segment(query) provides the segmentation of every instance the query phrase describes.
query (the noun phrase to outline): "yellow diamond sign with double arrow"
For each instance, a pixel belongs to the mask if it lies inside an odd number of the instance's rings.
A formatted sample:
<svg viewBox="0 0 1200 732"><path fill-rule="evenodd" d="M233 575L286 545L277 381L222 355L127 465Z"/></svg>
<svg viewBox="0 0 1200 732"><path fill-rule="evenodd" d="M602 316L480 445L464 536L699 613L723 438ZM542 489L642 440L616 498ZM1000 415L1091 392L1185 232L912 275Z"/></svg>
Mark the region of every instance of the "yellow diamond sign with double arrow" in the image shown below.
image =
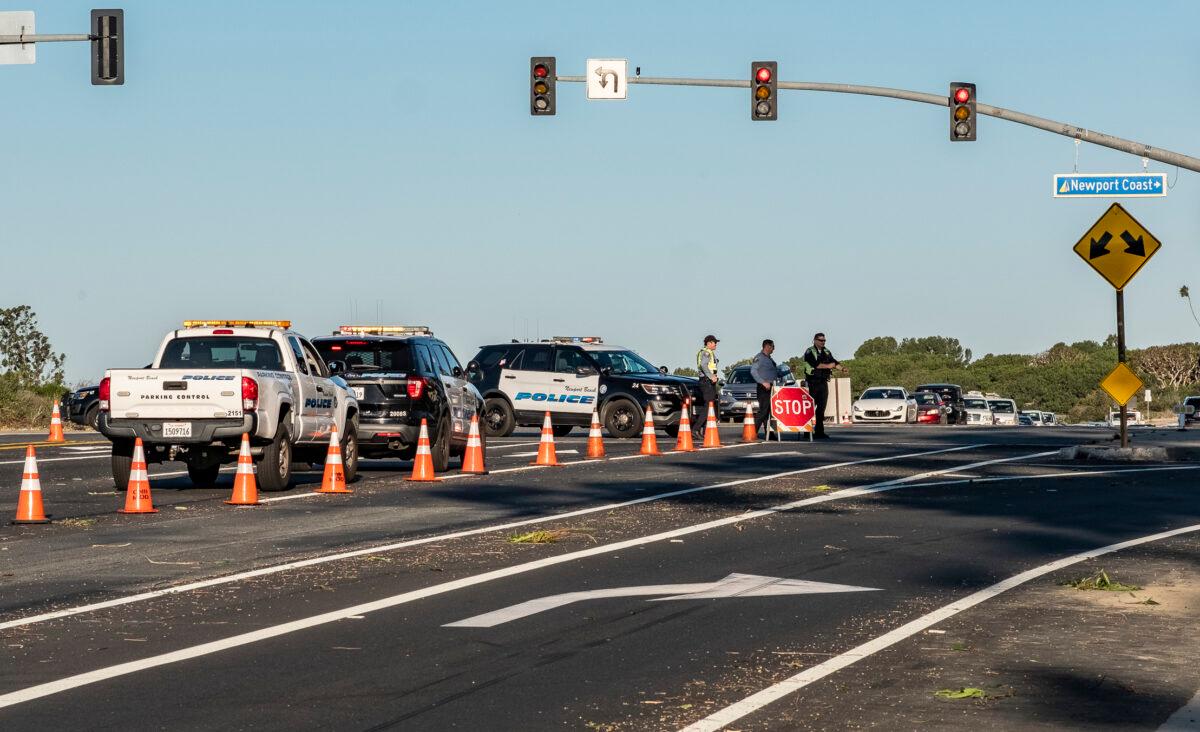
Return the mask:
<svg viewBox="0 0 1200 732"><path fill-rule="evenodd" d="M1141 268L1161 247L1161 243L1120 205L1114 202L1109 208L1083 236L1073 248L1076 253L1117 290L1122 290Z"/></svg>
<svg viewBox="0 0 1200 732"><path fill-rule="evenodd" d="M1144 384L1140 379L1125 363L1121 362L1100 382L1101 388L1120 405L1126 405L1132 397L1144 388Z"/></svg>

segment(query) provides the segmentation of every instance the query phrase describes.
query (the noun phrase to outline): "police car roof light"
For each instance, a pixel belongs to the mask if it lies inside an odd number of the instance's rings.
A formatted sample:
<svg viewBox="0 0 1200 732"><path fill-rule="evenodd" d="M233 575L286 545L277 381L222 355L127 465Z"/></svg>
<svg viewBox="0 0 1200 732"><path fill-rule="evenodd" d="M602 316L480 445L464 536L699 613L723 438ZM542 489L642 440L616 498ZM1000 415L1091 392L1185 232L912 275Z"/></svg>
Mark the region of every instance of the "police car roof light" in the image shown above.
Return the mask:
<svg viewBox="0 0 1200 732"><path fill-rule="evenodd" d="M592 336L583 337L577 336L553 336L547 341L558 343L588 343L599 344L603 343L602 337Z"/></svg>
<svg viewBox="0 0 1200 732"><path fill-rule="evenodd" d="M432 336L434 332L427 326L412 326L402 325L394 326L372 325L342 325L333 335L423 335Z"/></svg>
<svg viewBox="0 0 1200 732"><path fill-rule="evenodd" d="M290 320L186 320L182 322L184 328L211 328L260 327L289 329L292 324Z"/></svg>

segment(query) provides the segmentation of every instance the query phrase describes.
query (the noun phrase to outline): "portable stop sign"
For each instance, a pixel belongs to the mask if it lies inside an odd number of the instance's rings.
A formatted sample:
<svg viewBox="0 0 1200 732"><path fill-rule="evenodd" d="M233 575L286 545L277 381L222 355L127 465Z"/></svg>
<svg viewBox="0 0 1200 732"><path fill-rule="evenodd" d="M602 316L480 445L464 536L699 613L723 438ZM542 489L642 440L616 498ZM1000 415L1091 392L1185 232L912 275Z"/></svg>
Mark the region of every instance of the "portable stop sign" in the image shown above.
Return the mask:
<svg viewBox="0 0 1200 732"><path fill-rule="evenodd" d="M811 441L815 425L815 403L811 395L805 388L797 386L774 387L770 401L771 418L767 435L773 429L781 441L783 433L808 433Z"/></svg>

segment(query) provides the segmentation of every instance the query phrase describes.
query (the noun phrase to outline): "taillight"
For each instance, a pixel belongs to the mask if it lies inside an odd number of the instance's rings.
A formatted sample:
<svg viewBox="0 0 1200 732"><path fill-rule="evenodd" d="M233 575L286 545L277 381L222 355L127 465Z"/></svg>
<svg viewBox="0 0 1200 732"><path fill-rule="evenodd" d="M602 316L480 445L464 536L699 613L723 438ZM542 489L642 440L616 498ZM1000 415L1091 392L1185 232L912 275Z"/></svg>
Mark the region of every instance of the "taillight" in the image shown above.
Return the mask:
<svg viewBox="0 0 1200 732"><path fill-rule="evenodd" d="M98 409L105 412L109 411L110 389L110 377L104 377L100 382L98 392Z"/></svg>
<svg viewBox="0 0 1200 732"><path fill-rule="evenodd" d="M410 399L420 399L426 386L426 381L424 377L415 376L409 378L407 382L407 394Z"/></svg>
<svg viewBox="0 0 1200 732"><path fill-rule="evenodd" d="M242 377L242 392L243 412L251 412L256 411L259 395L257 382L253 379L249 377Z"/></svg>

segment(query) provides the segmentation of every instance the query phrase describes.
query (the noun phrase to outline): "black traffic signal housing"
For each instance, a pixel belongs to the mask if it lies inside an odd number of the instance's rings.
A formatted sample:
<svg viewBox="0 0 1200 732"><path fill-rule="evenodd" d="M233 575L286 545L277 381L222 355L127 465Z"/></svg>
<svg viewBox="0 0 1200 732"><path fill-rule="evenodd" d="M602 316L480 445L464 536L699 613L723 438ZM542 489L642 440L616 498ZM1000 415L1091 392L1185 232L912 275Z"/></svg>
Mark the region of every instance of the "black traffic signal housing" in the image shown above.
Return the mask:
<svg viewBox="0 0 1200 732"><path fill-rule="evenodd" d="M753 121L772 121L778 119L777 98L777 61L758 61L752 63L751 72L751 117Z"/></svg>
<svg viewBox="0 0 1200 732"><path fill-rule="evenodd" d="M949 103L950 111L950 141L976 141L977 116L976 109L976 85L972 83L958 82L951 82L950 87Z"/></svg>
<svg viewBox="0 0 1200 732"><path fill-rule="evenodd" d="M91 85L124 85L123 9L92 9L91 14L90 39L91 49Z"/></svg>
<svg viewBox="0 0 1200 732"><path fill-rule="evenodd" d="M530 62L530 89L531 115L536 116L556 114L556 86L555 57L531 57Z"/></svg>

